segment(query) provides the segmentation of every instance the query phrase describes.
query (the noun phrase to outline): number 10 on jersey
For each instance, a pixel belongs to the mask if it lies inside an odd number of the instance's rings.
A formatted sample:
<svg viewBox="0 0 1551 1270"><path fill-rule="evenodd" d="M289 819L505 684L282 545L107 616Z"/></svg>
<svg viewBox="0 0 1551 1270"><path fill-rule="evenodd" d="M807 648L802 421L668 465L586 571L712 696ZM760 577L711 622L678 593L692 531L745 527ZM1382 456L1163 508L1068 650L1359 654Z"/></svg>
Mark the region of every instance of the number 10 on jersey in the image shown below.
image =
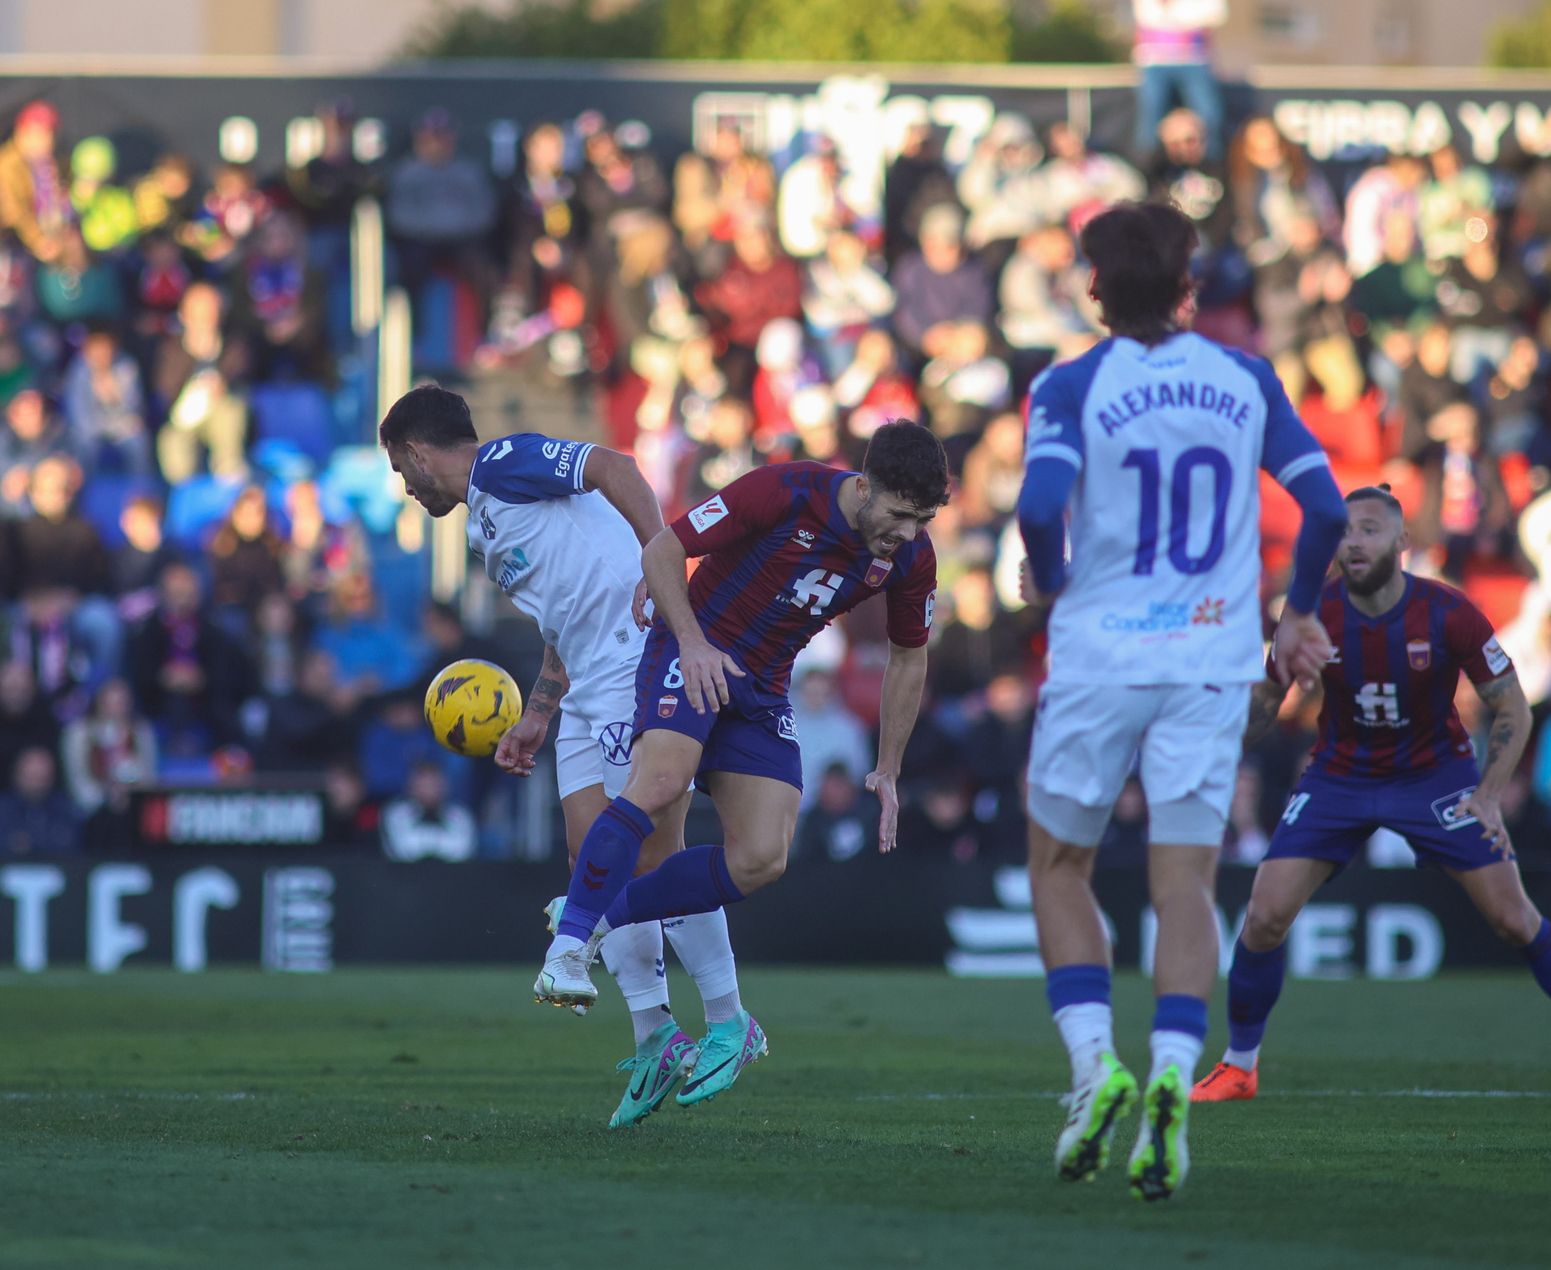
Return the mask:
<svg viewBox="0 0 1551 1270"><path fill-rule="evenodd" d="M1185 450L1174 463L1170 477L1169 520L1167 528L1167 555L1170 565L1180 574L1193 575L1208 572L1221 558L1225 544L1226 519L1232 476L1232 465L1226 453L1211 447L1198 446ZM1130 449L1120 466L1135 469L1140 477L1138 538L1133 575L1151 576L1155 569L1161 526L1162 463L1158 449ZM1205 469L1211 476L1211 518L1205 550L1192 556L1189 541L1192 519L1193 480L1197 469Z"/></svg>

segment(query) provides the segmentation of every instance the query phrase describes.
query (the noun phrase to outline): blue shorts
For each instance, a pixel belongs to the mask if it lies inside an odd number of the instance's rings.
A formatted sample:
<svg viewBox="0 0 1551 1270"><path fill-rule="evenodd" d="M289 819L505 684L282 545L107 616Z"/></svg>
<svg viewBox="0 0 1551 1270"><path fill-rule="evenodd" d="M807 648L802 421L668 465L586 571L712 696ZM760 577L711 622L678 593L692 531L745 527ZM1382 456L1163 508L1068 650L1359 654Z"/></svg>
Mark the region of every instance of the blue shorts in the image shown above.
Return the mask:
<svg viewBox="0 0 1551 1270"><path fill-rule="evenodd" d="M1382 827L1402 835L1416 853L1418 864L1468 871L1501 861L1473 816L1456 816L1455 807L1478 786L1480 772L1471 758L1401 777L1392 778L1334 777L1310 770L1298 784L1274 833L1265 858L1307 858L1331 861L1340 871L1359 853L1372 833Z"/></svg>
<svg viewBox="0 0 1551 1270"><path fill-rule="evenodd" d="M717 712L697 713L687 701L679 668L679 644L672 632L659 624L649 633L637 671L634 736L654 729L669 730L697 741L704 748L697 775L725 772L773 778L802 789L801 760L792 708L785 696L776 696L756 686L752 675L727 677L730 701Z"/></svg>

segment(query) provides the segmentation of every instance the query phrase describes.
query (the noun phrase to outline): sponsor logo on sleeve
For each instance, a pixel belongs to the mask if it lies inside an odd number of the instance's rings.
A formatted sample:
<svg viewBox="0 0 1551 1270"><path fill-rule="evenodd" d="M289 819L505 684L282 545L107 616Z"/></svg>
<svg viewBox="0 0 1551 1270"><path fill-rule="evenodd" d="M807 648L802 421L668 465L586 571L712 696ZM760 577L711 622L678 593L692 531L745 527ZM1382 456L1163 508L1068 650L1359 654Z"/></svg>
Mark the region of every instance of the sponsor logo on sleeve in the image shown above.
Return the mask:
<svg viewBox="0 0 1551 1270"><path fill-rule="evenodd" d="M1476 786L1469 786L1435 801L1431 805L1431 809L1442 828L1449 833L1479 823L1475 816L1461 810L1459 805L1476 791Z"/></svg>
<svg viewBox="0 0 1551 1270"><path fill-rule="evenodd" d="M497 534L496 528L489 514L488 509L482 508L480 512L479 522L482 533L487 540L494 540Z"/></svg>
<svg viewBox="0 0 1551 1270"><path fill-rule="evenodd" d="M561 447L561 443L557 441L550 441L542 445L542 452L543 456L546 460L553 461L558 457Z"/></svg>
<svg viewBox="0 0 1551 1270"><path fill-rule="evenodd" d="M936 595L935 589L926 597L923 616L924 625L929 631L932 627L935 613L935 603Z"/></svg>
<svg viewBox="0 0 1551 1270"><path fill-rule="evenodd" d="M1505 672L1510 666L1510 659L1494 634L1483 647L1483 652L1488 667L1494 675L1499 675Z"/></svg>
<svg viewBox="0 0 1551 1270"><path fill-rule="evenodd" d="M729 511L721 495L716 495L692 510L688 514L691 523L697 532L703 533L728 515Z"/></svg>
<svg viewBox="0 0 1551 1270"><path fill-rule="evenodd" d="M1431 662L1431 646L1426 640L1414 640L1407 643L1406 648L1409 667L1414 671L1421 671L1427 669Z"/></svg>

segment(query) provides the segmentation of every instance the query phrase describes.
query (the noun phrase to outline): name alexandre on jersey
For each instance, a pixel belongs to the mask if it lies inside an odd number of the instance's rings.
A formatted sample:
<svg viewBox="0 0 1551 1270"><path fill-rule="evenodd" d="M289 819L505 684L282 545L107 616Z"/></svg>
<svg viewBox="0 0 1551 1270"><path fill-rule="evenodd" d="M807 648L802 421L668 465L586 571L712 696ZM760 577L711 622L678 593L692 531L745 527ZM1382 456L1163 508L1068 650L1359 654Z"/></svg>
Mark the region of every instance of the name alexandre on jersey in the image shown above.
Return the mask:
<svg viewBox="0 0 1551 1270"><path fill-rule="evenodd" d="M1250 402L1238 400L1234 395L1212 384L1181 380L1174 382L1163 381L1153 384L1139 385L1122 393L1098 409L1097 420L1107 435L1112 436L1130 422L1156 409L1189 408L1216 414L1239 428L1246 427L1250 417Z"/></svg>

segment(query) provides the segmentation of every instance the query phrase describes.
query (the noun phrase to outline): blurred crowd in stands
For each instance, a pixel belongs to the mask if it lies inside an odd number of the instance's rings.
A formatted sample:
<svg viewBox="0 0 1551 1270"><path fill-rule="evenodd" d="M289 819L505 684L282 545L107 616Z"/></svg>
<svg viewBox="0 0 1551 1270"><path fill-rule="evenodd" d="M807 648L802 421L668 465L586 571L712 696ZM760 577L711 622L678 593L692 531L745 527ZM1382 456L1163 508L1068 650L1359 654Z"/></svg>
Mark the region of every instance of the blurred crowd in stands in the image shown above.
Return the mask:
<svg viewBox="0 0 1551 1270"><path fill-rule="evenodd" d="M1090 150L1080 128L998 114L963 166L949 166L937 128L912 126L887 169L881 201L858 197L835 137L814 134L773 161L728 117L689 154L657 154L646 127L589 114L528 128L514 178L498 180L460 144L456 119L436 109L416 120L409 152L367 165L353 155L349 103L322 108L323 150L305 165L272 174L165 154L146 173L122 172L106 137L75 139L47 102L20 111L0 160L0 855L132 845L135 786L150 782L263 781L301 772L325 788L332 842L403 859L547 854L561 836L516 832L516 782L438 751L420 720L420 687L453 655L489 655L531 682L537 637L471 634L455 606L428 602L424 555L403 551L401 503L384 495L352 361L350 215L363 195L381 200L392 276L411 295L418 367L456 386L519 371L585 397L602 441L635 454L670 518L760 464L798 457L848 468L884 419L918 417L943 439L960 485L932 530L942 568L927 701L907 755L901 839L908 848L1015 861L1022 855L1021 778L1044 650L1017 597L1021 550L1011 518L1022 477L1022 399L1034 374L1102 338L1075 234L1108 201L1152 195L1174 199L1198 224L1198 329L1271 358L1347 487L1388 480L1409 510L1413 568L1461 584L1489 614L1515 658L1540 726L1509 808L1521 834L1551 835L1551 591L1551 436L1545 358L1551 162L1477 168L1448 145L1428 156L1378 156L1364 171L1323 173L1264 116L1217 136L1185 107L1163 113L1152 145L1127 157ZM806 785L796 856L843 859L872 847L877 805L858 783L871 764L886 643L881 612L865 605L800 658L794 689ZM1257 859L1308 747L1314 703L1295 700L1289 721L1245 760L1229 838L1229 859ZM1267 622L1287 575L1297 509L1265 481ZM1129 788L1103 859L1139 860L1146 810Z"/></svg>

